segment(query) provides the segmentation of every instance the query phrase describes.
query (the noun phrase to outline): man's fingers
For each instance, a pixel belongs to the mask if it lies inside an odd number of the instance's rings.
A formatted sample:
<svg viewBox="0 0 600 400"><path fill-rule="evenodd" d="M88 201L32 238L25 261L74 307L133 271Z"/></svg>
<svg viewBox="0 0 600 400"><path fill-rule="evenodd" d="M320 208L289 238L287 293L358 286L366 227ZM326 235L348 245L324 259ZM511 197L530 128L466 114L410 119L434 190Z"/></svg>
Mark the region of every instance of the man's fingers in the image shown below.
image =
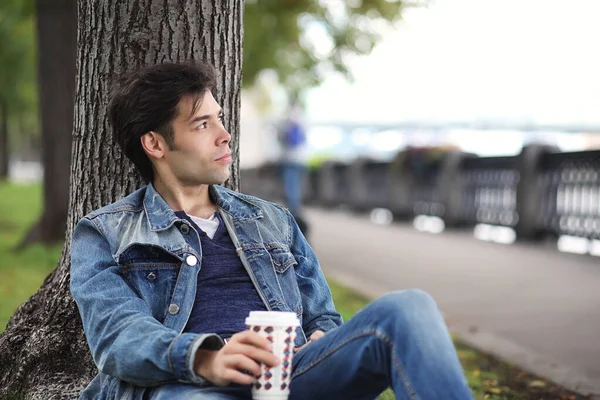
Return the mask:
<svg viewBox="0 0 600 400"><path fill-rule="evenodd" d="M317 340L323 337L325 334L323 331L319 330L317 330L311 334L310 339L312 341Z"/></svg>
<svg viewBox="0 0 600 400"><path fill-rule="evenodd" d="M229 345L231 341L248 344L263 348L270 351L272 347L271 342L264 337L255 332L248 330L242 332L234 334L231 338Z"/></svg>
<svg viewBox="0 0 600 400"><path fill-rule="evenodd" d="M260 366L257 362L250 358L242 354L235 354L233 355L226 356L224 360L225 368L230 369L234 369L240 371L247 371L254 376L258 376L261 372Z"/></svg>
<svg viewBox="0 0 600 400"><path fill-rule="evenodd" d="M224 350L224 354L228 354L233 355L240 354L246 357L259 363L263 363L271 367L278 365L279 361L275 355L271 352L255 346L238 342L232 343L230 341Z"/></svg>
<svg viewBox="0 0 600 400"><path fill-rule="evenodd" d="M313 341L315 341L323 337L326 334L322 331L320 330L316 330L318 331L313 332L310 337L308 342L300 346L295 348L295 352L297 352L301 350L311 343Z"/></svg>
<svg viewBox="0 0 600 400"><path fill-rule="evenodd" d="M240 384L245 385L252 384L254 381L254 377L250 375L241 372L234 369L227 369L224 374L226 381ZM226 386L225 384L220 386Z"/></svg>
<svg viewBox="0 0 600 400"><path fill-rule="evenodd" d="M310 342L308 342L304 344L299 347L297 347L293 350L296 352L297 352L301 350L307 346Z"/></svg>
<svg viewBox="0 0 600 400"><path fill-rule="evenodd" d="M226 385L231 382L242 384L251 384L256 376L260 375L261 371L260 364L264 364L270 367L277 366L280 362L276 356L271 351L272 347L271 342L254 331L245 331L233 335L226 345L219 350L210 361L210 365L202 370L203 376L207 377L213 383L220 386Z"/></svg>

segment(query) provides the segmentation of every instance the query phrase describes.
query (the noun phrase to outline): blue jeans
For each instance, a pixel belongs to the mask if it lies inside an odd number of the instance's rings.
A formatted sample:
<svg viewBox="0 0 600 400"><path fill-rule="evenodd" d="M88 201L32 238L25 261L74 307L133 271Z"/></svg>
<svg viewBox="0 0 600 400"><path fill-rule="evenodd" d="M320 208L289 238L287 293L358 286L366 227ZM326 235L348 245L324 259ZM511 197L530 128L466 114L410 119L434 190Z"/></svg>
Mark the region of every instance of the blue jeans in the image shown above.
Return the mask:
<svg viewBox="0 0 600 400"><path fill-rule="evenodd" d="M284 200L291 213L294 215L299 215L301 211L302 201L303 200L302 195L303 183L306 167L302 164L290 162L284 162L281 167L282 169L282 174L284 194Z"/></svg>
<svg viewBox="0 0 600 400"><path fill-rule="evenodd" d="M442 399L446 400L473 399L445 324L433 299L427 294L419 290L407 290L389 293L374 301L343 325L329 332L323 338L311 343L294 356L290 400L300 400L321 399L325 400L374 399L390 385L394 391L397 399ZM245 386L200 388L189 385L165 385L152 391L148 399L154 400L171 399L206 400L251 399L250 388Z"/></svg>

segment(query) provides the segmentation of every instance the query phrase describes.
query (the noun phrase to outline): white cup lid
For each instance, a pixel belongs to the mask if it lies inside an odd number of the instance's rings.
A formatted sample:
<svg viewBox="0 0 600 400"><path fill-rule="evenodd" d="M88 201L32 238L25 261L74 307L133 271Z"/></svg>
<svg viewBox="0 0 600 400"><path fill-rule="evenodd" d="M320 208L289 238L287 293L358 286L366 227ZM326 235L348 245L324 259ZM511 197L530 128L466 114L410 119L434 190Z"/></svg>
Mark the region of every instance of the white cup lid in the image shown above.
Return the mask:
<svg viewBox="0 0 600 400"><path fill-rule="evenodd" d="M299 320L294 312L265 311L251 311L249 315L245 321L246 325L267 325L290 326L299 326Z"/></svg>

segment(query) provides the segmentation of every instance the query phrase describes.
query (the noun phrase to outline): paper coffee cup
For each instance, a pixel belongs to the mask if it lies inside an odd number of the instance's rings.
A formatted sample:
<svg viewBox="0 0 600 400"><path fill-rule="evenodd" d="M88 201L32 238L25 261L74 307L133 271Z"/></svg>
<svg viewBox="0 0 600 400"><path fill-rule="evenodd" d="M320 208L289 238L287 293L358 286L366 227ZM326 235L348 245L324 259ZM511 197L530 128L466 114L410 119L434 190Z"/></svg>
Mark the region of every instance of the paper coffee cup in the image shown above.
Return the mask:
<svg viewBox="0 0 600 400"><path fill-rule="evenodd" d="M252 395L254 400L274 400L287 399L289 395L289 389L291 378L293 358L296 334L296 328L300 325L295 313L291 312L261 311L252 311L246 319L246 324L249 329L254 331L267 338L273 345L272 352L279 358L281 362L278 366L271 368L261 364L261 373L260 377L256 378L252 388Z"/></svg>

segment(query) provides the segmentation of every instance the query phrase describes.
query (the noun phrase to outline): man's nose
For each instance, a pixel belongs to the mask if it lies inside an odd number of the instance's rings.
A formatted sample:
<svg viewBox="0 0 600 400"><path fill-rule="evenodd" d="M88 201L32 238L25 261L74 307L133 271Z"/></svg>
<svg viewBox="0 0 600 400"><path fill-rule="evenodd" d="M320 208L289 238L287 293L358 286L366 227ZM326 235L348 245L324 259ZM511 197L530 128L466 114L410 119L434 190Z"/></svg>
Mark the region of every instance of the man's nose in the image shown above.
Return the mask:
<svg viewBox="0 0 600 400"><path fill-rule="evenodd" d="M220 136L219 137L219 141L218 139L219 144L224 143L229 143L231 140L231 134L224 128L222 128L222 131Z"/></svg>

